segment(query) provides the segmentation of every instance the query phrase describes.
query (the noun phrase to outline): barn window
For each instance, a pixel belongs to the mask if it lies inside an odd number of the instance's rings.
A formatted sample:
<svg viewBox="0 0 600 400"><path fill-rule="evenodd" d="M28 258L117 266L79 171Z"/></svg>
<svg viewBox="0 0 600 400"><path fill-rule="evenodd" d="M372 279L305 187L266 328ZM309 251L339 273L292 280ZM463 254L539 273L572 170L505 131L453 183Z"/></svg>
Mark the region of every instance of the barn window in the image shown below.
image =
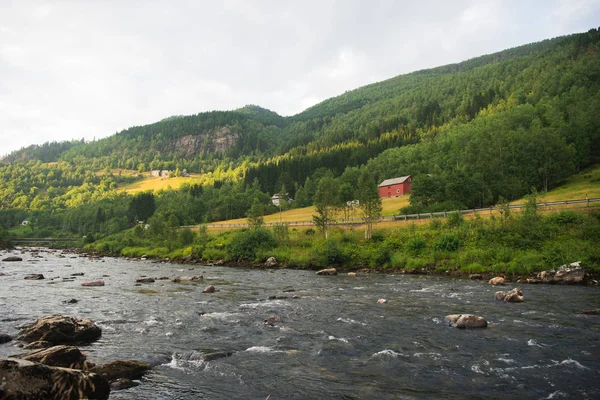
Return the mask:
<svg viewBox="0 0 600 400"><path fill-rule="evenodd" d="M400 193L400 189L397 189L397 193Z"/></svg>
<svg viewBox="0 0 600 400"><path fill-rule="evenodd" d="M408 182L411 182L411 178L408 178Z"/></svg>

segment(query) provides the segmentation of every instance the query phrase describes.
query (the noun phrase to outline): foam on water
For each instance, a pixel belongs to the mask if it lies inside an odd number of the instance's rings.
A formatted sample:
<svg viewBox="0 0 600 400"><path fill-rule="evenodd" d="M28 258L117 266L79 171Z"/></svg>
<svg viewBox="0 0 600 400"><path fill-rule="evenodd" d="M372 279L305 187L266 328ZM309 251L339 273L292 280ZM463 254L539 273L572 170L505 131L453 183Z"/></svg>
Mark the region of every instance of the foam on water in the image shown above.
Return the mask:
<svg viewBox="0 0 600 400"><path fill-rule="evenodd" d="M383 350L373 354L372 357L388 357L397 358L398 356L402 356L403 354L390 349L387 349Z"/></svg>
<svg viewBox="0 0 600 400"><path fill-rule="evenodd" d="M331 335L327 338L331 341L339 341L345 343L349 343L349 341L347 339L343 338L338 338L334 336Z"/></svg>
<svg viewBox="0 0 600 400"><path fill-rule="evenodd" d="M337 321L349 324L359 324L364 326L368 325L366 323L362 322L347 318L341 318L341 317L337 319Z"/></svg>

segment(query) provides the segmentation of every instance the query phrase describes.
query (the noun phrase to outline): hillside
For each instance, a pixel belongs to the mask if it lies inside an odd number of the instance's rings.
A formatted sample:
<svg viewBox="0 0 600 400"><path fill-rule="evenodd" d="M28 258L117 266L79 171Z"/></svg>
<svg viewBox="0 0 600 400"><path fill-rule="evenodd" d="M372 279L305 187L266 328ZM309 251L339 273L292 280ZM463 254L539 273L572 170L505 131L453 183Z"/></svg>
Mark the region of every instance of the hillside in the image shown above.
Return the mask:
<svg viewBox="0 0 600 400"><path fill-rule="evenodd" d="M333 176L347 200L352 200L360 172L367 170L375 182L397 176L412 175L414 183L410 206L414 212L479 207L518 199L531 191L546 192L568 180L571 175L600 162L600 33L595 28L589 32L551 39L454 64L410 73L346 92L289 118L251 104L238 110L205 112L190 116L173 116L149 125L131 127L105 139L89 143L76 141L35 146L10 154L0 166L0 221L6 227L33 213L41 225L51 226L74 232L98 231L105 234L123 229L135 220L135 210L127 211L133 198L118 190L125 185L138 185L131 193L147 188L138 177L113 173L118 168L148 174L150 170L187 171L198 178L185 183L179 192L164 190L155 194L155 210L170 224L192 224L245 217L255 199L270 213L269 196L285 190L299 208L313 204L315 192L322 177Z"/></svg>

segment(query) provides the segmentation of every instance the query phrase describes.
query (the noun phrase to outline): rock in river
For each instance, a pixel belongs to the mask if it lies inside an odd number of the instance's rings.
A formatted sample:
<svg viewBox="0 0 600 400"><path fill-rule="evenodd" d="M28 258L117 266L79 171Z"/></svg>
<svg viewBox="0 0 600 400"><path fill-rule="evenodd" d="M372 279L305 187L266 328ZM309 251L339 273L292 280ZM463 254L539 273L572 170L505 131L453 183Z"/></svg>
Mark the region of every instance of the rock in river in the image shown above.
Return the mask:
<svg viewBox="0 0 600 400"><path fill-rule="evenodd" d="M90 365L86 361L86 357L77 347L65 345L58 345L53 347L32 351L21 355L11 356L11 358L16 358L39 363L50 366L78 369L83 369Z"/></svg>
<svg viewBox="0 0 600 400"><path fill-rule="evenodd" d="M484 318L477 316L469 314L459 314L455 315L448 315L443 319L450 324L450 325L460 329L475 328L484 328L488 326L487 322Z"/></svg>
<svg viewBox="0 0 600 400"><path fill-rule="evenodd" d="M505 302L523 302L524 300L524 296L522 291L518 288L515 288L510 291L506 292L502 291L499 291L495 293L495 299L497 300L501 300Z"/></svg>
<svg viewBox="0 0 600 400"><path fill-rule="evenodd" d="M105 282L102 280L98 280L96 281L85 282L80 285L82 286L91 287L105 286Z"/></svg>
<svg viewBox="0 0 600 400"><path fill-rule="evenodd" d="M27 343L37 341L46 341L53 345L65 344L88 343L98 339L101 335L101 329L89 319L71 317L59 315L45 316L39 319L31 325L23 328L18 336L18 339Z"/></svg>
<svg viewBox="0 0 600 400"><path fill-rule="evenodd" d="M585 270L581 266L581 262L573 262L575 263L566 264L559 267L557 271L552 270L550 271L543 271L537 274L537 279L545 283L572 284L580 284L584 283L585 275Z"/></svg>
<svg viewBox="0 0 600 400"><path fill-rule="evenodd" d="M24 277L25 280L41 280L45 279L43 274L29 274Z"/></svg>
<svg viewBox="0 0 600 400"><path fill-rule="evenodd" d="M278 264L278 262L276 258L274 257L270 257L266 260L265 265L267 267L276 267Z"/></svg>
<svg viewBox="0 0 600 400"><path fill-rule="evenodd" d="M336 268L329 268L318 271L316 274L319 275L337 275L337 271Z"/></svg>
<svg viewBox="0 0 600 400"><path fill-rule="evenodd" d="M136 281L138 283L154 283L155 281L155 279L151 277L144 277L140 278L137 278Z"/></svg>
<svg viewBox="0 0 600 400"><path fill-rule="evenodd" d="M216 289L213 285L210 285L204 289L203 292L204 293L215 293Z"/></svg>
<svg viewBox="0 0 600 400"><path fill-rule="evenodd" d="M491 285L504 285L505 283L505 279L502 277L495 277L491 279L490 279L488 283Z"/></svg>
<svg viewBox="0 0 600 400"><path fill-rule="evenodd" d="M104 377L109 381L112 382L122 378L131 379L139 379L152 367L148 364L140 361L130 360L115 360L102 365L98 365L90 369L90 371L98 374Z"/></svg>
<svg viewBox="0 0 600 400"><path fill-rule="evenodd" d="M0 344L6 343L12 341L12 337L10 335L2 333L0 333Z"/></svg>
<svg viewBox="0 0 600 400"><path fill-rule="evenodd" d="M0 382L2 382L0 393L2 399L17 399L21 400L46 399L67 400L90 399L104 400L109 398L110 388L108 381L99 375L78 370L65 368L47 366L43 364L19 359L5 359L0 359Z"/></svg>
<svg viewBox="0 0 600 400"><path fill-rule="evenodd" d="M20 261L24 260L20 257L16 256L10 256L5 258L1 261L11 262Z"/></svg>

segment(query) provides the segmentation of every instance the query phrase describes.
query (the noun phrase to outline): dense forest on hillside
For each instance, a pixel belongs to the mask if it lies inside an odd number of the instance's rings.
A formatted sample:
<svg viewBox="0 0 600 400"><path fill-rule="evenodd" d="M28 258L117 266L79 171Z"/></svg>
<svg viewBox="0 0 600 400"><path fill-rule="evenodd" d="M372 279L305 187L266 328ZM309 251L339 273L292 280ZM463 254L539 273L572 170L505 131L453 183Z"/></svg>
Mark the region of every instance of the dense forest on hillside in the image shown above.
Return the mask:
<svg viewBox="0 0 600 400"><path fill-rule="evenodd" d="M237 110L206 112L191 116L173 116L149 125L132 127L107 138L92 142L75 141L34 146L9 154L0 165L0 225L10 227L26 216L32 216L32 229L59 229L65 232L109 234L133 225L136 216L122 212L130 208L134 198L118 192L118 185L134 179L110 172L117 167L144 172L157 169L189 171L203 174L204 186L189 185L180 191L169 190L154 194L156 216L171 226L246 216L256 199L268 213L270 194L285 192L296 200L286 208L312 205L316 187L324 176L333 177L340 188L340 203L354 198L360 173L366 169L376 182L397 176L412 175L414 182L411 203L412 210L437 210L484 206L521 197L533 190L546 191L581 169L600 162L600 34L597 29L587 32L548 40L455 64L411 73L360 88L325 101L289 118L254 105Z"/></svg>

